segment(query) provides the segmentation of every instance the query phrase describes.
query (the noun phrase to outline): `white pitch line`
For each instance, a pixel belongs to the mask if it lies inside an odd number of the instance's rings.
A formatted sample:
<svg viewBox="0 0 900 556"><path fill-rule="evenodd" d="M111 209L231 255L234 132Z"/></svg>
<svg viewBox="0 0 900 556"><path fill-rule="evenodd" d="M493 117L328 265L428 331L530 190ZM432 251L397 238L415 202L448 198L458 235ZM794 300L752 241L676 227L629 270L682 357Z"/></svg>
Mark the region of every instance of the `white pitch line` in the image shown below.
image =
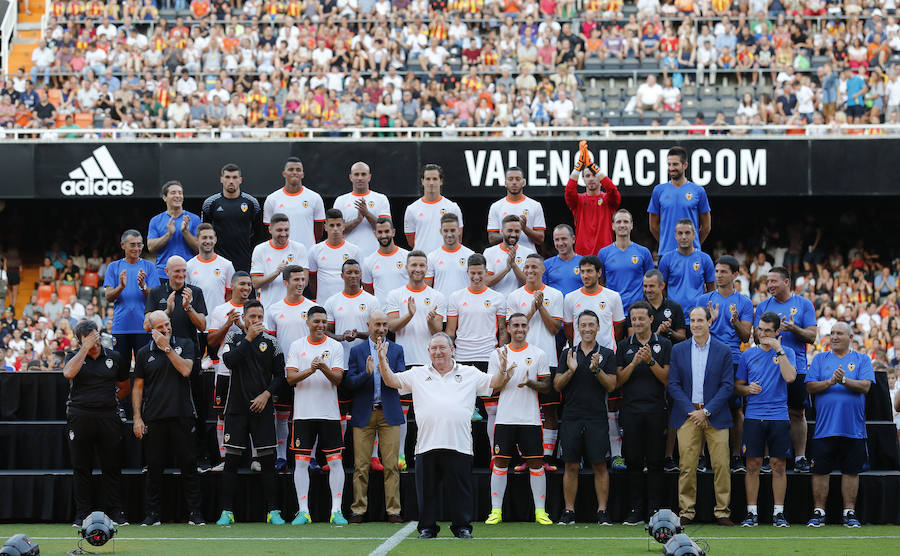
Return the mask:
<svg viewBox="0 0 900 556"><path fill-rule="evenodd" d="M387 539L379 546L375 550L371 552L369 556L384 556L406 539L412 531L416 529L418 522L416 521L411 521L393 535Z"/></svg>
<svg viewBox="0 0 900 556"><path fill-rule="evenodd" d="M246 541L342 541L361 541L384 540L384 537L229 537L225 536L213 537L124 537L117 534L116 539L120 541L221 541L225 540ZM702 536L694 535L705 540L805 540L809 541L830 540L874 540L879 539L898 540L900 536L811 536L807 537L785 536L754 537L750 536L718 537ZM482 537L476 536L473 541L491 541L495 540L516 541L526 540L531 541L537 540L544 541L595 540L618 541L646 541L649 537L548 537ZM412 522L385 541L385 544L396 537L404 539L418 523ZM79 538L75 536L57 537L41 537L33 536L34 540L70 540ZM433 539L437 541L446 540L457 540L453 537L446 536Z"/></svg>

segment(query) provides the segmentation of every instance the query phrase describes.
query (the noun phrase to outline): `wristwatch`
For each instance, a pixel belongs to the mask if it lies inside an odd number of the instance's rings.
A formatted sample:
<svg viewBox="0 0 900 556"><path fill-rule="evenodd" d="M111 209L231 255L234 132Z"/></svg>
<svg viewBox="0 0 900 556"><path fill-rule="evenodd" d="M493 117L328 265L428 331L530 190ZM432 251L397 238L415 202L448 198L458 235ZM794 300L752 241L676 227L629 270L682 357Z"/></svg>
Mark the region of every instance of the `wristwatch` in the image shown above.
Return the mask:
<svg viewBox="0 0 900 556"><path fill-rule="evenodd" d="M710 411L706 408L705 407L701 409L704 413L706 417L709 417L711 415Z"/></svg>
<svg viewBox="0 0 900 556"><path fill-rule="evenodd" d="M651 360L648 364L648 367L652 367L658 363L655 359L651 358Z"/></svg>
<svg viewBox="0 0 900 556"><path fill-rule="evenodd" d="M785 352L783 350L781 351L776 352L776 356L781 357L785 356Z"/></svg>
<svg viewBox="0 0 900 556"><path fill-rule="evenodd" d="M841 383L841 384L845 384L846 382L846 376L842 376Z"/></svg>
<svg viewBox="0 0 900 556"><path fill-rule="evenodd" d="M168 353L172 351L172 348L170 346L166 346L166 348L164 350L165 353Z"/></svg>

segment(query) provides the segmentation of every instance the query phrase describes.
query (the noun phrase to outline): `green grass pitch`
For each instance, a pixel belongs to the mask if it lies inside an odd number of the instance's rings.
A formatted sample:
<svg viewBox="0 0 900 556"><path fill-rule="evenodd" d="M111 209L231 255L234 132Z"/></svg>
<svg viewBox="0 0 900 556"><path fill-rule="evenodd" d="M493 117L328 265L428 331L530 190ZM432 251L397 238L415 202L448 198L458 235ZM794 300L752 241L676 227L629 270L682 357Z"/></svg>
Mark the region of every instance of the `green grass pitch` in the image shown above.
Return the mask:
<svg viewBox="0 0 900 556"><path fill-rule="evenodd" d="M335 527L324 524L301 526L271 526L255 523L240 523L230 527L173 525L154 527L125 526L120 528L115 541L115 554L148 556L157 555L251 556L273 554L308 553L320 555L366 555L383 548L403 526L380 523ZM614 526L604 527L588 524L569 526L542 526L524 523L508 523L498 526L474 525L474 540L457 540L451 536L447 524L442 524L441 536L437 540L419 541L415 529L410 530L389 553L399 555L422 556L428 554L476 555L503 554L599 554L633 555L660 554L662 546L652 541L648 549L648 536L641 527ZM895 554L900 540L900 526L868 526L856 529L831 526L815 529L796 524L784 530L764 525L752 529L697 525L689 526L686 532L694 539L707 541L710 555L802 555ZM68 525L38 524L0 524L0 542L16 533L25 532L39 543L42 554L64 554L77 547L76 529ZM113 554L113 542L97 549L84 543L86 548L98 554Z"/></svg>

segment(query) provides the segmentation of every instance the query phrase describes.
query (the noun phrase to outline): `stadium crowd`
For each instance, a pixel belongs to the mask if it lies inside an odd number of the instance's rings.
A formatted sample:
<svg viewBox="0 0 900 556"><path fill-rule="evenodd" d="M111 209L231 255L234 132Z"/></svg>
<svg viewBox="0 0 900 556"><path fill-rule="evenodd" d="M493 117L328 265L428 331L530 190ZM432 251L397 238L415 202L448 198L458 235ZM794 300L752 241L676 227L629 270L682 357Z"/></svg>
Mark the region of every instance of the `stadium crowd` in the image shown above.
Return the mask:
<svg viewBox="0 0 900 556"><path fill-rule="evenodd" d="M220 524L232 524L238 466L250 440L272 524L285 523L276 504L274 473L293 470L298 506L293 525L309 523L309 472L319 468L318 451L323 453L332 500L331 523L362 523L367 510L368 469L384 469L387 518L401 523L398 471L406 469L406 417L412 404L418 430L415 460L421 539L437 536L433 497L439 476L459 488L451 528L455 536L471 537L472 420L486 419L491 454L492 509L486 524L500 524L509 466L529 473L537 523L572 524L580 464L593 466L598 524L608 524L609 470L626 474L633 504L623 522L636 525L665 505L660 487L662 472L680 470L678 500L683 525L695 520L696 469L714 468L718 524L730 526L730 472L746 472L748 503L744 527L758 525L759 472L773 472L773 524L784 528L785 469L813 473L814 510L808 525L823 526L830 470L844 473L842 524L856 528L855 481L866 464L864 398L878 370L888 370L895 384L899 342L898 261L882 260L859 241L847 253L823 241L823 226L812 216L785 225L773 218L742 244L701 246L713 227L706 190L687 180L688 153L679 146L668 151L668 182L656 186L647 209L650 233L659 243L653 252L631 240L632 230L644 224L624 208L616 185L595 166L586 141L582 141L564 195L576 225L547 223L541 202L526 196L523 170L506 169L506 196L490 205L483 255L461 244L463 215L458 205L442 195L443 169L431 163L421 168L422 197L406 207L402 226L410 251L398 246L388 198L369 189L370 167L361 161L349 168L352 187L327 210L320 195L303 185L303 162L290 157L283 166L284 185L261 203L241 190L242 170L232 163L221 168L222 192L206 199L200 215L183 210L184 188L177 180L162 185L164 208L143 231L123 232L119 248L53 244L39 270L39 283L22 315L4 312L1 331L7 370L61 369L72 385L68 407L77 524L89 512L92 451L100 447L105 503L117 524L128 522L118 491L117 443L96 432L118 427L130 393L134 435L144 441L148 467L144 525L159 525L161 476L168 451L178 455L191 524L202 524L196 464L206 422L201 369L214 368L218 471L223 471ZM351 516L343 517L343 431L351 427L355 451ZM563 462L565 511L552 519L545 510L546 476ZM20 254L11 250L4 261L6 293L19 296ZM814 395L817 416L812 444L807 451L805 411ZM253 236L258 223L266 224L269 239Z"/></svg>
<svg viewBox="0 0 900 556"><path fill-rule="evenodd" d="M233 2L200 0L173 3L60 0L51 3L45 34L33 53L31 69L18 68L0 91L0 127L34 129L46 138L71 138L75 127L119 129L109 136L142 137L141 129L191 129L181 136L227 128L226 136L303 136L308 127L334 131L357 127L436 127L446 134L467 134L466 127L497 128L493 135L532 135L538 126L644 124L703 133L732 125L752 126L737 133L784 133L765 129L767 125L812 126L809 133L846 133L841 124L900 124L900 31L892 0L862 2L689 0L624 2L620 0L544 1L422 0L395 2L366 0ZM620 78L613 87L597 88L591 83L599 76ZM608 75L604 70L633 70Z"/></svg>

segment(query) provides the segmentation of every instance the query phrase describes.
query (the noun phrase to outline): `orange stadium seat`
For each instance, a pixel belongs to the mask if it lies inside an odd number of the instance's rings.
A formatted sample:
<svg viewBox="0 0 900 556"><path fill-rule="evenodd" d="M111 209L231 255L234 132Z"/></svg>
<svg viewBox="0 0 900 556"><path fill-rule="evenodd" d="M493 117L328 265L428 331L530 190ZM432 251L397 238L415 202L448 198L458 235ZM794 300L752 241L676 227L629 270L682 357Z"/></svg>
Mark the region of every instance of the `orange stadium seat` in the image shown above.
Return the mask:
<svg viewBox="0 0 900 556"><path fill-rule="evenodd" d="M83 286L89 286L93 288L98 288L100 283L99 275L95 272L86 272L83 278L82 283Z"/></svg>
<svg viewBox="0 0 900 556"><path fill-rule="evenodd" d="M64 302L68 302L69 297L73 295L77 295L77 290L76 286L72 285L60 284L58 295L60 300Z"/></svg>
<svg viewBox="0 0 900 556"><path fill-rule="evenodd" d="M92 113L86 112L80 113L75 113L74 123L79 127L86 129L92 128L94 121L94 117Z"/></svg>
<svg viewBox="0 0 900 556"><path fill-rule="evenodd" d="M51 104L58 108L62 101L62 95L60 89L53 88L48 91L48 99Z"/></svg>
<svg viewBox="0 0 900 556"><path fill-rule="evenodd" d="M55 292L55 287L51 284L42 284L37 288L38 304L42 307L50 300L51 294Z"/></svg>

